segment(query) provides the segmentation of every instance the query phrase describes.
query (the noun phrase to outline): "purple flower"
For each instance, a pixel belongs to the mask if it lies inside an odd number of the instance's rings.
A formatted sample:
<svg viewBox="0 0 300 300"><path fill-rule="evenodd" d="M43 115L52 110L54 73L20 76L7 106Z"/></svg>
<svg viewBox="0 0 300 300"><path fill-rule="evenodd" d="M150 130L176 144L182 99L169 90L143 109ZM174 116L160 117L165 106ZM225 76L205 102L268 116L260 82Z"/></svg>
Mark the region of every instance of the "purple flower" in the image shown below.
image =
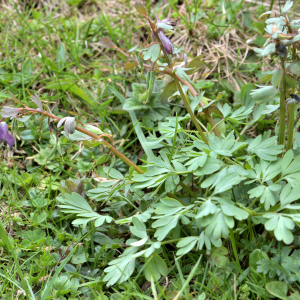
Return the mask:
<svg viewBox="0 0 300 300"><path fill-rule="evenodd" d="M8 145L12 148L15 142L15 138L9 133L8 128L6 122L1 122L0 125L0 140L2 140L6 141Z"/></svg>
<svg viewBox="0 0 300 300"><path fill-rule="evenodd" d="M157 24L156 25L158 29L157 28L157 33L161 42L163 46L165 51L169 54L173 54L174 48L173 44L172 43L168 37L163 33L163 30L173 30L173 29L176 25L176 21L175 21L171 19L164 19L161 21L156 15L157 20Z"/></svg>
<svg viewBox="0 0 300 300"><path fill-rule="evenodd" d="M174 47L172 43L169 38L165 36L165 34L161 31L159 31L158 34L158 36L163 46L165 51L169 54L173 54L174 48Z"/></svg>

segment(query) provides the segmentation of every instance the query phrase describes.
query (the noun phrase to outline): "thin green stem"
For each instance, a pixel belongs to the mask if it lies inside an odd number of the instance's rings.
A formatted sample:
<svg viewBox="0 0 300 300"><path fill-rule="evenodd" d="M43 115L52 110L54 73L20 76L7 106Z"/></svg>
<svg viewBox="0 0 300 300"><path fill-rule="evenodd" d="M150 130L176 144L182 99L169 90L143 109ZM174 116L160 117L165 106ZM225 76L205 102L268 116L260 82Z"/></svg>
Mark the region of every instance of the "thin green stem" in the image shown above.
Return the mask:
<svg viewBox="0 0 300 300"><path fill-rule="evenodd" d="M161 242L161 245L169 244L173 243L177 243L179 241L183 239L184 238L179 238L177 239L169 240Z"/></svg>
<svg viewBox="0 0 300 300"><path fill-rule="evenodd" d="M294 105L293 103L288 105L288 139L286 149L287 151L292 148L292 146L294 135Z"/></svg>
<svg viewBox="0 0 300 300"><path fill-rule="evenodd" d="M242 268L241 268L239 259L236 245L234 234L232 229L230 229L230 238L232 246L233 251L239 271L242 273Z"/></svg>
<svg viewBox="0 0 300 300"><path fill-rule="evenodd" d="M94 234L92 226L92 222L89 222L90 239L91 245L91 257L93 258L95 257L94 248Z"/></svg>
<svg viewBox="0 0 300 300"><path fill-rule="evenodd" d="M196 193L195 193L190 189L181 181L180 180L179 184L183 189L187 191L190 195L191 196L194 198L196 198L197 194L196 196Z"/></svg>
<svg viewBox="0 0 300 300"><path fill-rule="evenodd" d="M249 209L251 209L257 201L259 198L260 197L256 197L252 202L248 208Z"/></svg>
<svg viewBox="0 0 300 300"><path fill-rule="evenodd" d="M278 143L281 145L285 145L285 128L286 108L285 100L286 94L286 90L285 63L285 59L283 58L281 58L281 67L283 71L282 83L281 84L280 104L280 123L279 136Z"/></svg>
<svg viewBox="0 0 300 300"><path fill-rule="evenodd" d="M231 124L228 120L226 120L227 124L233 129L238 136L241 141L245 142L244 138L242 136L235 127L235 126Z"/></svg>
<svg viewBox="0 0 300 300"><path fill-rule="evenodd" d="M204 108L204 113L208 121L211 125L216 136L220 137L221 135L221 134L212 117L211 116L211 115L208 108L206 108L205 110Z"/></svg>
<svg viewBox="0 0 300 300"><path fill-rule="evenodd" d="M288 138L287 145L286 149L287 151L292 148L292 146L294 135L294 103L288 105ZM294 45L292 47L292 57L293 61L295 61L297 56L296 55L296 49ZM294 91L294 88L293 89Z"/></svg>

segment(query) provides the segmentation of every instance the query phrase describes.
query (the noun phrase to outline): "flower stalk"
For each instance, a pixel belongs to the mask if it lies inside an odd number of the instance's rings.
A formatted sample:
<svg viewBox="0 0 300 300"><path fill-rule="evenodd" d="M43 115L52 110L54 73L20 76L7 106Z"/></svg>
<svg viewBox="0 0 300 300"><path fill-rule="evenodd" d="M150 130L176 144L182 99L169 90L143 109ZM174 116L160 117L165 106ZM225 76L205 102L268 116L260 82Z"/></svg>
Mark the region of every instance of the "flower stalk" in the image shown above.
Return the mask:
<svg viewBox="0 0 300 300"><path fill-rule="evenodd" d="M103 137L111 138L109 135L105 134L98 135L93 133L86 129L77 125L75 125L74 129L82 133L87 135L96 140L101 142L104 145L130 167L132 167L137 173L142 174L146 172L128 158L121 152L112 145L112 139L111 143L104 139ZM24 105L24 108L18 108L19 112L21 112L21 116L28 113L37 114L37 113L42 114L43 117L46 116L56 122L63 123L65 118L60 118L53 114L43 110L30 108ZM188 187L184 183L180 181L179 184L183 189L189 193L191 197L195 198L196 194ZM183 205L186 205L177 197L171 193L167 193L168 196L177 200Z"/></svg>
<svg viewBox="0 0 300 300"><path fill-rule="evenodd" d="M174 81L183 101L189 113L194 124L201 136L203 140L208 145L208 141L198 122L196 117L191 109L187 99L186 98L179 82L176 75L172 72L170 75L173 77ZM154 25L150 20L151 19L147 18L151 27L153 34L154 32L155 37L159 42L161 44L161 48L163 52L168 65L169 69L173 71L173 68L169 59L168 54L165 48L165 46L157 32Z"/></svg>
<svg viewBox="0 0 300 300"><path fill-rule="evenodd" d="M197 119L192 111L188 102L183 92L179 82L178 80L180 77L173 73L173 68L168 55L166 46L164 41L162 41L161 37L158 33L156 29L154 24L153 24L148 16L146 16L147 19L154 35L157 40L160 43L163 53L168 65L169 71L172 71L172 73L166 72L167 73L171 76L172 76L183 101L190 115L193 122L200 134L203 140L208 145L208 141L197 120ZM205 113L209 122L214 130L217 136L220 136L220 133L218 129L215 125L215 123L210 114L207 110ZM191 89L191 84L189 87L190 91ZM203 106L205 105L202 102ZM188 82L184 82L185 84Z"/></svg>
<svg viewBox="0 0 300 300"><path fill-rule="evenodd" d="M110 143L103 138L104 136L110 138L109 136L105 134L99 135L93 133L84 128L77 125L75 125L75 130L79 131L80 132L89 136L97 141L101 139L101 143L102 143L112 152L121 159L128 165L134 168L134 170L140 174L144 174L144 172L140 167L135 164L128 158L122 153L118 150ZM62 118L60 118L52 114L45 111L42 111L38 109L27 108L23 108L20 110L28 110L29 112L42 114L58 122L62 120Z"/></svg>

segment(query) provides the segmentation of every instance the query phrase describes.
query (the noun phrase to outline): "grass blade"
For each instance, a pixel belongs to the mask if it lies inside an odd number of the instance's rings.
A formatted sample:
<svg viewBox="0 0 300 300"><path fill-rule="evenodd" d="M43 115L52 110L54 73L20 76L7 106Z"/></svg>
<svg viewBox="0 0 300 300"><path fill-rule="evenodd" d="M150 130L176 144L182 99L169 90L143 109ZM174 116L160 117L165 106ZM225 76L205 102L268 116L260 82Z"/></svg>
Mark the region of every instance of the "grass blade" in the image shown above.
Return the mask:
<svg viewBox="0 0 300 300"><path fill-rule="evenodd" d="M19 264L17 256L10 242L4 227L1 218L0 220L0 236L4 244L7 249L11 254L14 260L15 266L16 264L17 271L21 280L22 286L22 288L25 292L28 297L30 294L22 271Z"/></svg>

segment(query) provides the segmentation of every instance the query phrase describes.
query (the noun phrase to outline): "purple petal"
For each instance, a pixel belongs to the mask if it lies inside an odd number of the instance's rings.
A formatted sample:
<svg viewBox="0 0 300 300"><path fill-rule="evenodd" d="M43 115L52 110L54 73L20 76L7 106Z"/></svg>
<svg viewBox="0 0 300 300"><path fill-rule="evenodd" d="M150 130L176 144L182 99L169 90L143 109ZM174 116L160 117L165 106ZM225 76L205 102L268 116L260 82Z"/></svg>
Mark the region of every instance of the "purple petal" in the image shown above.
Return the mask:
<svg viewBox="0 0 300 300"><path fill-rule="evenodd" d="M6 140L7 144L11 147L9 148L13 148L14 144L15 144L15 140L14 136L9 133L8 134L6 138Z"/></svg>
<svg viewBox="0 0 300 300"><path fill-rule="evenodd" d="M168 39L162 31L160 31L159 33L158 31L158 35L163 46L165 50L168 54L173 54L174 48L174 47L172 43L169 38Z"/></svg>
<svg viewBox="0 0 300 300"><path fill-rule="evenodd" d="M1 122L0 125L0 140L3 140L7 142L11 149L13 147L15 142L15 138L9 133L8 128L6 122Z"/></svg>

